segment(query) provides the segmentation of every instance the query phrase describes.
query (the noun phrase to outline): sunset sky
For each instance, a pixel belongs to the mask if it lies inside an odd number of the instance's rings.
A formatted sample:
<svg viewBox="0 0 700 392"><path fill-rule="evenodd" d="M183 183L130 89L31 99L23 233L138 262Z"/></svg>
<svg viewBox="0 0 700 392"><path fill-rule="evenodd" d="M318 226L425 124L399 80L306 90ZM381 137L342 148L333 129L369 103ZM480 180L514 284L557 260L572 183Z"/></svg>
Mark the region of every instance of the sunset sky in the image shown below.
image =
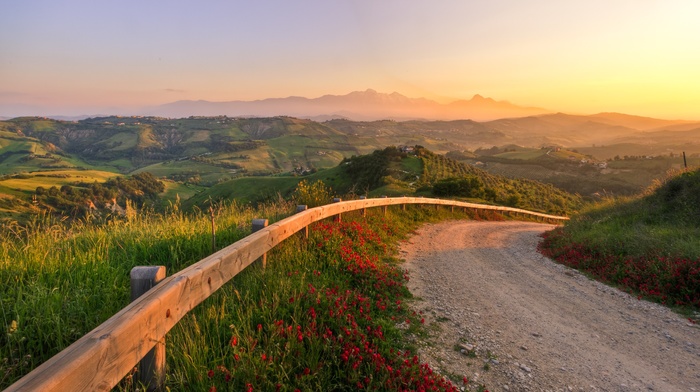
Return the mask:
<svg viewBox="0 0 700 392"><path fill-rule="evenodd" d="M477 1L458 0L254 1L0 1L0 116L28 115L127 114L141 107L186 99L216 101L261 99L270 97L340 95L369 88L385 93L398 92L410 97L425 97L444 102L470 98L475 94L524 105L577 114L611 111L665 118L700 120L700 0L499 0Z"/></svg>

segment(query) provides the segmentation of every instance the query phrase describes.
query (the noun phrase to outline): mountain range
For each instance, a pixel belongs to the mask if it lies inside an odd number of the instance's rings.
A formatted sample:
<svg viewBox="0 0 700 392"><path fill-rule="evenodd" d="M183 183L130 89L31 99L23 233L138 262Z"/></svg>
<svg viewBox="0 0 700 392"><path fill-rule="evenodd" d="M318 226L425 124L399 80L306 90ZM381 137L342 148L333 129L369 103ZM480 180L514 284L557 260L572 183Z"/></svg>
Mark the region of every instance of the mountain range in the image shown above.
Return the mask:
<svg viewBox="0 0 700 392"><path fill-rule="evenodd" d="M552 112L545 109L533 107L525 107L476 95L469 100L458 100L447 104L443 104L424 98L410 98L396 92L389 94L368 89L364 91L357 91L344 95L326 95L316 98L307 98L294 96L285 98L273 98L251 101L237 101L215 102L200 100L195 101L187 100L173 102L147 109L141 114L174 118L193 116L208 116L225 115L235 117L265 117L283 115L320 121L336 118L341 118L362 121L389 119L400 121L413 120L445 120L468 119L479 121L484 121L510 117L522 117Z"/></svg>
<svg viewBox="0 0 700 392"><path fill-rule="evenodd" d="M396 92L390 93L383 93L370 89L363 91L356 91L343 95L326 95L316 98L310 98L295 96L247 101L241 100L226 101L182 100L155 106L129 109L115 107L99 109L97 113L81 115L77 113L53 113L46 107L17 104L0 104L0 121L17 117L42 116L58 120L72 121L116 115L127 116L151 116L173 118L224 116L243 118L287 116L321 122L336 119L344 119L354 121L367 121L388 120L401 121L468 120L480 122L488 122L496 120L538 117L544 115L563 115L544 108L517 105L506 101L500 101L476 94L470 100L457 100L446 104L424 98L411 98ZM684 128L681 124L693 122L682 121L655 120L652 124L649 118L615 113L601 113L596 115L582 116L567 116L567 118L578 117L593 122L600 122L610 125L616 125L639 130L645 129L649 130L670 125L679 125L678 130L687 130L695 127Z"/></svg>

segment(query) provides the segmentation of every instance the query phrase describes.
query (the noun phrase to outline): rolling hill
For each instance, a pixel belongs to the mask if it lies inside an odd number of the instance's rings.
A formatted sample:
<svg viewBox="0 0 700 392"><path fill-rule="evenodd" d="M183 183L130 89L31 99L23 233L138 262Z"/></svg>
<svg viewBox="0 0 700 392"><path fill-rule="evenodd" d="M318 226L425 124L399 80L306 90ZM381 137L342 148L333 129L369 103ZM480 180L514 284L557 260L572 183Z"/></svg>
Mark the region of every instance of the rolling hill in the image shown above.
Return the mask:
<svg viewBox="0 0 700 392"><path fill-rule="evenodd" d="M582 198L541 182L524 179L512 179L499 175L494 175L471 165L465 164L430 151L421 147L402 149L388 147L369 154L346 159L334 168L320 171L304 177L279 176L260 178L240 178L218 184L186 201L185 206L190 208L195 206L204 207L208 202L230 199L254 203L290 196L299 182L304 181L310 182L321 181L328 185L339 195L347 194L366 195L373 197L388 196L436 195L434 187L442 182L463 179L473 179L480 184L482 192L461 197L476 201L506 205L555 214L569 214L582 207ZM447 196L460 197L459 193Z"/></svg>
<svg viewBox="0 0 700 392"><path fill-rule="evenodd" d="M381 120L360 122L337 118L322 122L283 116L260 118L202 117L179 118L110 116L73 121L28 117L0 121L0 185L3 209L22 204L14 198L29 198L37 183L45 180L59 186L77 181L104 181L107 177L148 172L179 185L169 186L168 198L177 195L174 189L183 190L182 196L195 194L203 187L208 187L237 178L288 175L305 175L335 167L344 159L367 154L387 146L420 145L431 151L479 166L493 174L543 181L586 196L597 193L631 194L639 191L668 170L679 165L679 153L686 151L690 165L697 161L700 153L700 123L661 120L611 113L588 116L575 116L559 113L481 122L470 120L403 121ZM608 168L593 168L590 164L608 161ZM488 153L495 148L502 154ZM640 161L639 157L656 157ZM584 157L590 163L581 165ZM562 152L544 154L558 149Z"/></svg>

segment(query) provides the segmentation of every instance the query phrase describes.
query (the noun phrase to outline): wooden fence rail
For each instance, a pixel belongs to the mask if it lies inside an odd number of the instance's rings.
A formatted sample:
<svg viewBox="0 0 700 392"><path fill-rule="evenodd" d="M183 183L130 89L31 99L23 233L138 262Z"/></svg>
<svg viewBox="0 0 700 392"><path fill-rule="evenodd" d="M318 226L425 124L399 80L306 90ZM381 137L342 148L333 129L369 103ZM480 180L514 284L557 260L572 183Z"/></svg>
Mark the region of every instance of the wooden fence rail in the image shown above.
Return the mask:
<svg viewBox="0 0 700 392"><path fill-rule="evenodd" d="M551 222L560 222L568 218L519 209L427 198L401 197L342 201L310 209L299 208L297 214L263 228L225 248L162 280L150 290L93 330L13 384L5 391L83 391L110 390L141 361L145 355L165 338L166 333L172 329L179 320L237 274L288 237L308 227L311 223L352 211L375 207L383 207L385 212L387 206L413 204L443 205L475 210L527 215Z"/></svg>

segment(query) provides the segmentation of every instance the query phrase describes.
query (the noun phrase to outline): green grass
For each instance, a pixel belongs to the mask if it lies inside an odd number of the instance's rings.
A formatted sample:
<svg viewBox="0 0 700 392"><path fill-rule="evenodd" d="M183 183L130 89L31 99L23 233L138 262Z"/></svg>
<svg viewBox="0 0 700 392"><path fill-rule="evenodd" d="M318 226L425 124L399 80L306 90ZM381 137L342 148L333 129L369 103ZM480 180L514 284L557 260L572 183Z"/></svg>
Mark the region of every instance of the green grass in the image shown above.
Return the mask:
<svg viewBox="0 0 700 392"><path fill-rule="evenodd" d="M305 180L311 182L320 181L334 189L348 190L351 186L346 176L344 176L340 167L336 167L331 169L321 170L313 174L305 176L289 176L285 175L238 178L221 183L207 189L188 200L183 204L187 209L196 206L203 206L210 200L219 201L217 200L234 199L244 203L255 203L270 200L276 200L279 195L286 197L290 195L300 181Z"/></svg>
<svg viewBox="0 0 700 392"><path fill-rule="evenodd" d="M152 126L146 125L141 125L138 129L138 140L137 147L143 149L151 147L161 147L160 143L156 140L156 136L154 134Z"/></svg>
<svg viewBox="0 0 700 392"><path fill-rule="evenodd" d="M410 196L414 196L414 190L401 185L402 184L388 184L377 188L369 192L369 197L377 197L386 196L391 197Z"/></svg>
<svg viewBox="0 0 700 392"><path fill-rule="evenodd" d="M672 305L700 308L700 219L700 170L696 170L669 177L639 197L609 200L585 211L574 218L563 227L547 234L541 246L543 253L567 265L580 269L605 282L616 285L650 299Z"/></svg>
<svg viewBox="0 0 700 392"><path fill-rule="evenodd" d="M658 188L648 190L645 196L626 198L610 199L587 210L575 217L566 225L566 229L572 236L572 240L588 244L604 253L631 256L651 255L656 256L676 256L692 258L700 258L700 244L697 240L700 236L700 200L696 194L700 194L700 177L697 170L678 177L667 178L665 182L659 182Z"/></svg>
<svg viewBox="0 0 700 392"><path fill-rule="evenodd" d="M109 138L104 141L103 144L110 145L114 145L114 147L109 148L108 151L130 151L138 145L138 136L132 132L129 132L126 130L115 134Z"/></svg>
<svg viewBox="0 0 700 392"><path fill-rule="evenodd" d="M244 178L236 179L220 184L214 186L188 200L185 204L187 207L197 205L202 206L210 200L218 201L223 200L230 200L234 199L241 203L259 202L257 201L276 199L278 195L286 196L290 194L302 178L300 177L246 177Z"/></svg>
<svg viewBox="0 0 700 392"><path fill-rule="evenodd" d="M161 180L165 186L165 191L159 195L162 199L162 204L166 207L169 203L173 203L177 200L186 200L201 192L203 192L206 188L194 185L181 183L168 180Z"/></svg>
<svg viewBox="0 0 700 392"><path fill-rule="evenodd" d="M4 225L0 235L0 291L3 331L13 330L11 334L3 333L0 337L0 356L8 361L0 364L0 388L6 387L10 382L53 355L115 313L129 302L128 270L137 265L165 265L169 273L179 270L211 253L210 222L208 214L185 215L176 210L166 215L130 215L127 220L114 220L99 226L77 222L68 227L47 217L36 220L25 227L17 225ZM289 213L292 207L286 204L253 210L234 205L221 207L217 214L217 243L220 248L248 234L251 220L260 217L266 217L274 221Z"/></svg>
<svg viewBox="0 0 700 392"><path fill-rule="evenodd" d="M175 175L186 175L188 176L199 175L201 179L202 183L210 184L216 184L220 179L235 176L235 174L230 172L232 170L197 161L189 160L175 160L149 165L133 171L133 173L148 172L152 173L155 177L169 177Z"/></svg>
<svg viewBox="0 0 700 392"><path fill-rule="evenodd" d="M412 173L419 175L423 172L423 163L421 159L417 157L410 156L406 158L401 160L401 168L406 171Z"/></svg>
<svg viewBox="0 0 700 392"><path fill-rule="evenodd" d="M165 265L170 275L211 253L208 213L186 215L175 209L166 215L140 214L98 225L75 222L70 228L49 219L35 221L27 227L8 225L2 229L0 261L1 319L4 333L0 337L0 355L8 360L0 363L0 388L4 388L93 328L127 304L129 300L128 272L135 265ZM372 284L361 283L376 276L359 271L348 276L339 257L343 240L331 225L312 228L312 238L307 242L295 236L270 253L265 273L254 267L248 269L193 311L168 336L168 385L171 390L205 390L215 382L238 391L248 382L266 388L277 383L309 390L339 390L355 388L348 377L361 382L375 370L364 364L357 372L345 367L332 345L309 338L309 345L289 342L291 349L287 350L282 337L274 332L278 322L312 328L308 305L323 309L308 292L310 283L322 293L323 288L355 291L362 297L373 298ZM359 214L344 214L345 229L354 240L357 235L368 236L367 248L355 248L382 271L393 271L396 241L409 233L421 222L451 217L464 218L462 214L450 215L446 208L437 213L431 209L409 208L405 213L391 207L388 216L371 209L365 230L350 222ZM258 211L229 204L217 209L217 243L220 248L247 235L252 218L267 217L273 222L291 212L293 204L262 205ZM415 321L408 334L419 333L416 318L402 305L387 314L374 309L372 328L381 325L385 338L373 343L384 357L390 358L396 350L412 351L412 343L395 328L393 317L410 318ZM234 373L235 383L226 385L220 365ZM275 357L281 365L269 366L259 357L263 353ZM408 294L399 287L396 295L390 302ZM296 378L307 368L312 369L308 378ZM331 329L335 318L322 318ZM231 344L233 335L241 342L234 348ZM207 377L208 370L214 370L216 379ZM288 301L290 297L298 298L297 302Z"/></svg>
<svg viewBox="0 0 700 392"><path fill-rule="evenodd" d="M26 192L34 192L37 187L41 186L47 189L53 186L60 188L62 185L75 182L86 182L91 183L96 181L101 183L110 178L119 176L117 173L93 170L53 170L51 171L35 172L25 175L30 178L9 178L0 182L5 187Z"/></svg>

